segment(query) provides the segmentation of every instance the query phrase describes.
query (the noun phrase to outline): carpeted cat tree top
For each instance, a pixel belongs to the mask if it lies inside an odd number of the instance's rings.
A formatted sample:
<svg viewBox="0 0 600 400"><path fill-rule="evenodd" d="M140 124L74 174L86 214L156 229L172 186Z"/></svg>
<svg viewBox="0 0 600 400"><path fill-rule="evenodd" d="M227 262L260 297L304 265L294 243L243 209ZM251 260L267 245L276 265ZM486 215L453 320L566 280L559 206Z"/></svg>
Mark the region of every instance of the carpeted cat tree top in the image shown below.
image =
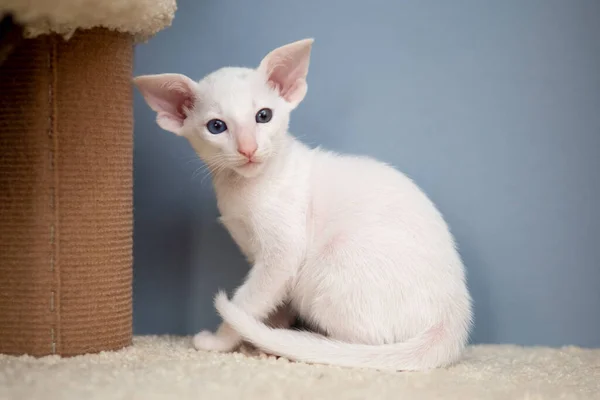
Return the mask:
<svg viewBox="0 0 600 400"><path fill-rule="evenodd" d="M176 7L175 0L0 0L0 188L0 354L75 355L122 348L132 343L132 84L133 43L147 39L171 23Z"/></svg>

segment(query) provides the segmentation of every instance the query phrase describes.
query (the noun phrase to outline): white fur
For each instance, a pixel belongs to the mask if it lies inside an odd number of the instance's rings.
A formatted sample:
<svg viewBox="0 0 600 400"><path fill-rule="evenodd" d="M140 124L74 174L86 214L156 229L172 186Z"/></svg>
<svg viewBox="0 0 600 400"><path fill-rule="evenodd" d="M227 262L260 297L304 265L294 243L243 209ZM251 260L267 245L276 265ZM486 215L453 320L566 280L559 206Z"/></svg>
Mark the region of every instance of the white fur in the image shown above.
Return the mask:
<svg viewBox="0 0 600 400"><path fill-rule="evenodd" d="M223 292L216 297L215 306L225 321L216 333L202 332L194 338L198 350L234 351L243 338L266 352L301 361L353 367L399 370L420 370L444 366L457 360L467 342L472 322L471 298L466 285L464 268L444 219L426 195L408 178L390 166L365 156L342 155L305 146L288 133L289 114L306 94L306 76L312 39L284 46L268 54L257 69L223 68L188 86L194 107L186 111L180 127L169 129L186 137L211 170L222 222L253 266L230 302ZM285 304L293 311L290 320L297 314L319 334L267 327L270 316ZM240 138L254 139L258 145L254 163L245 164L248 160L236 151ZM146 82L153 79L164 88L174 87L172 74L137 78L136 82L144 94ZM221 118L231 129L219 135L211 135L204 126L212 118ZM272 122L265 124L254 122L254 114L264 106L274 110ZM160 112L166 110L158 102L152 107ZM172 93L163 97L173 99Z"/></svg>

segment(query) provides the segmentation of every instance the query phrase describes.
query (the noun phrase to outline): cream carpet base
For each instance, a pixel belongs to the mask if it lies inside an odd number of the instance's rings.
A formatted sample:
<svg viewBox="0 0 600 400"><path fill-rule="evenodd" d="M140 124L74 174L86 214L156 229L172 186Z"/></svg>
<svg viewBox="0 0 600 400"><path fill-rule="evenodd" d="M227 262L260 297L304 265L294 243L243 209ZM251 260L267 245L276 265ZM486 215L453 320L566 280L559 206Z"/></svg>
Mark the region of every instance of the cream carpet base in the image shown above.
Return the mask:
<svg viewBox="0 0 600 400"><path fill-rule="evenodd" d="M501 345L471 346L461 362L453 367L421 373L407 372L392 373L293 363L283 359L278 360L250 357L240 354L217 354L194 351L189 338L164 337L136 337L132 347L119 351L61 359L57 355L40 359L24 356L19 357L0 355L0 400L24 399L31 400L75 399L79 400L108 399L216 399L462 399L600 399L600 349L591 350L572 347L559 349L533 348Z"/></svg>

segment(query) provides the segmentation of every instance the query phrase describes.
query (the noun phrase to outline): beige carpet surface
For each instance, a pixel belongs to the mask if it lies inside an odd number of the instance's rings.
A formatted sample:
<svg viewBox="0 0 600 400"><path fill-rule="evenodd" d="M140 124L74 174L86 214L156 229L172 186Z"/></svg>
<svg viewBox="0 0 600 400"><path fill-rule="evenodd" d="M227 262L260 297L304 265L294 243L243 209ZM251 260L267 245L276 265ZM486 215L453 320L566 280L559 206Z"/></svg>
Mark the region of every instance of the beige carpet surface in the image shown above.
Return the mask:
<svg viewBox="0 0 600 400"><path fill-rule="evenodd" d="M62 359L52 355L38 360L27 356L19 357L0 355L0 400L22 399L33 400L75 399L79 400L108 399L215 399L464 399L600 399L600 349L590 350L571 347L559 349L539 348L525 348L514 346L473 346L468 349L462 362L450 368L421 373L409 372L391 373L292 363L282 360L253 358L238 354L214 354L194 351L189 338L157 337L136 337L132 347L116 352Z"/></svg>

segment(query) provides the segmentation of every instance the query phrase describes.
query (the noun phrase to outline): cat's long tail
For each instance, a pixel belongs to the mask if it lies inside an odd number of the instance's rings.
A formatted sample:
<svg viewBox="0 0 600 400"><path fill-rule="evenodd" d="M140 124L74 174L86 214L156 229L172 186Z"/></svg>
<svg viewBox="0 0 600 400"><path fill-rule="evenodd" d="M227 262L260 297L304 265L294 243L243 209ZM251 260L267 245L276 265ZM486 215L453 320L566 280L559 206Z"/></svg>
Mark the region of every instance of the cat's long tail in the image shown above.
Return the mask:
<svg viewBox="0 0 600 400"><path fill-rule="evenodd" d="M215 305L223 320L229 324L247 341L268 353L284 357L295 361L351 367L398 371L425 370L448 365L454 362L463 350L465 341L454 336L448 330L449 326L436 326L405 342L395 344L377 345L353 344L333 340L314 333L282 329L273 329L250 315L228 300L227 295L221 291L215 298Z"/></svg>

